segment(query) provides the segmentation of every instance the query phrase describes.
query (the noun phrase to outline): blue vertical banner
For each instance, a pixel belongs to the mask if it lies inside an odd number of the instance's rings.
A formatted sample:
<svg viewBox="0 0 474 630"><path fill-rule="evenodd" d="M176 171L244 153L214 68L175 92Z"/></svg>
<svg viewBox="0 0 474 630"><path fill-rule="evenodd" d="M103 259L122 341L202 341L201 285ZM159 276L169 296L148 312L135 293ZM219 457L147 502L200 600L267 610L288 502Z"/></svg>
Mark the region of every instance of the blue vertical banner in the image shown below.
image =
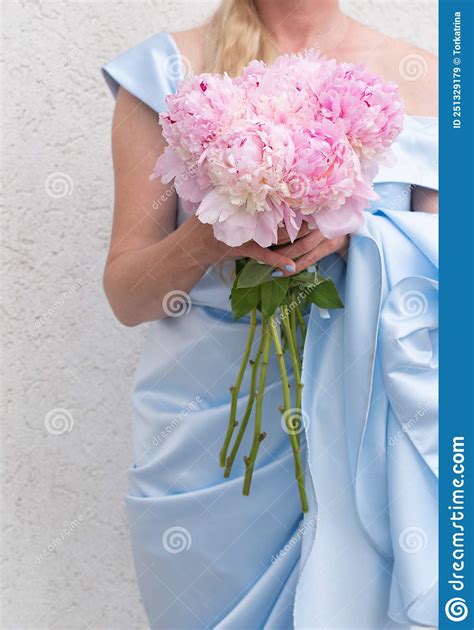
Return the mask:
<svg viewBox="0 0 474 630"><path fill-rule="evenodd" d="M440 534L439 626L442 630L450 628L473 629L474 625L474 385L473 363L474 293L473 271L474 267L474 172L473 157L474 135L474 50L474 0L439 0L440 98L440 285L441 289L440 332L440 498L439 512Z"/></svg>

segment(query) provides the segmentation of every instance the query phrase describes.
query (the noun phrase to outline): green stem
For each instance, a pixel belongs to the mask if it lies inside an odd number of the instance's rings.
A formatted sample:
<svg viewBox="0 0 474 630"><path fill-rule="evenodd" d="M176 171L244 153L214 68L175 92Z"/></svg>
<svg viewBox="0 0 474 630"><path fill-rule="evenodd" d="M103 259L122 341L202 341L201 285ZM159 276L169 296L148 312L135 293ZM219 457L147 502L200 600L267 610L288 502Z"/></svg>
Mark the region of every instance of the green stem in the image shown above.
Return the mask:
<svg viewBox="0 0 474 630"><path fill-rule="evenodd" d="M301 330L302 338L302 345L304 346L306 334L306 325L300 308L298 304L295 309L296 313L296 316Z"/></svg>
<svg viewBox="0 0 474 630"><path fill-rule="evenodd" d="M243 490L243 495L249 495L254 467L257 455L261 441L265 438L266 434L261 432L262 422L262 409L264 393L265 389L266 375L269 358L270 346L271 341L268 322L264 320L262 322L262 336L263 340L262 361L260 371L255 413L254 438L249 456L244 458L246 469Z"/></svg>
<svg viewBox="0 0 474 630"><path fill-rule="evenodd" d="M283 398L284 416L293 452L295 467L295 474L298 485L302 509L304 513L308 511L308 504L305 490L300 448L299 448L297 436L294 432L290 416L291 412L291 408L290 389L286 367L281 344L275 321L272 317L270 320L270 328L280 369L283 393Z"/></svg>
<svg viewBox="0 0 474 630"><path fill-rule="evenodd" d="M227 459L224 473L224 477L229 477L231 473L231 470L242 441L245 431L247 427L256 396L256 385L259 365L263 350L264 341L265 337L262 333L259 346L255 359L252 364L251 380L249 396L245 412L242 420L240 424L238 433L234 444L230 454Z"/></svg>
<svg viewBox="0 0 474 630"><path fill-rule="evenodd" d="M301 380L302 370L302 351L301 353L296 340L296 348L298 352L298 360L300 368L299 380L299 384L298 389L296 396L296 406L301 409L301 405L303 384ZM297 339L297 325L296 318L293 318L291 322L294 333L295 339ZM302 348L304 350L304 343Z"/></svg>
<svg viewBox="0 0 474 630"><path fill-rule="evenodd" d="M288 317L282 317L282 322L288 342L288 347L293 369L295 381L295 388L296 392L295 397L294 415L298 417L297 422L302 423L302 413L301 408L303 384L301 382L301 361L297 345L295 342L296 324L295 318L288 320ZM298 431L296 432L298 447L300 443L300 436L301 426L293 426L293 431ZM289 418L289 422L293 422L293 418Z"/></svg>
<svg viewBox="0 0 474 630"><path fill-rule="evenodd" d="M297 326L296 317L296 309L292 309L290 316L290 326L294 344L295 349L299 365L301 371L302 363L302 358L300 350L298 343Z"/></svg>
<svg viewBox="0 0 474 630"><path fill-rule="evenodd" d="M296 384L299 384L301 379L300 364L299 354L297 347L295 343L294 331L288 318L289 317L282 317L281 319L285 332L288 342L288 347L291 360L295 377Z"/></svg>
<svg viewBox="0 0 474 630"><path fill-rule="evenodd" d="M255 333L257 313L255 308L251 313L251 317L249 333L239 372L237 377L236 384L230 388L231 394L231 408L229 422L226 434L222 448L220 452L220 466L224 468L227 457L227 452L234 430L238 423L236 419L237 411L237 406L240 389L245 371L247 367Z"/></svg>

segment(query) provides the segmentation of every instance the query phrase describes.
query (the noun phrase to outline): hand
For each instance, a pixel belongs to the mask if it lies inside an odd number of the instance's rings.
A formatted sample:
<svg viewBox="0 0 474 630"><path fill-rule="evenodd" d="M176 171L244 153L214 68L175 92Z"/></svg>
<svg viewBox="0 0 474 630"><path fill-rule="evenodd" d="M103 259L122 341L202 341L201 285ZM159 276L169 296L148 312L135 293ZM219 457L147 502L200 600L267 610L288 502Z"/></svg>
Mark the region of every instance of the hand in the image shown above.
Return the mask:
<svg viewBox="0 0 474 630"><path fill-rule="evenodd" d="M295 260L296 268L294 272L284 274L291 275L306 269L321 259L333 253L337 253L342 257L346 257L349 244L349 236L345 235L341 237L333 239L326 239L318 229L311 230L307 229L303 236L299 237L294 243L280 247L276 250L280 255L291 258Z"/></svg>
<svg viewBox="0 0 474 630"><path fill-rule="evenodd" d="M310 229L305 222L299 232L296 240L292 244L285 228L278 229L278 246L274 249L264 248L253 241L248 242L238 247L230 247L215 238L213 232L212 226L201 224L195 216L188 221L199 224L193 227L193 235L202 243L205 253L207 264L212 265L231 260L248 257L276 268L275 275L277 277L293 275L309 267L322 258L336 252L345 258L349 242L349 237L345 236L335 239L326 239L318 229Z"/></svg>
<svg viewBox="0 0 474 630"><path fill-rule="evenodd" d="M243 258L251 258L260 262L276 268L280 271L282 275L288 275L295 272L296 268L296 264L291 257L283 253L278 249L271 249L262 247L252 240L237 247L231 247L220 241L214 237L213 230L211 225L203 224L195 217L191 217L186 223L193 224L191 239L200 243L199 247L205 260L205 265L215 265L230 260L235 260ZM289 238L285 230L280 230L279 235L278 244L285 244L289 242Z"/></svg>

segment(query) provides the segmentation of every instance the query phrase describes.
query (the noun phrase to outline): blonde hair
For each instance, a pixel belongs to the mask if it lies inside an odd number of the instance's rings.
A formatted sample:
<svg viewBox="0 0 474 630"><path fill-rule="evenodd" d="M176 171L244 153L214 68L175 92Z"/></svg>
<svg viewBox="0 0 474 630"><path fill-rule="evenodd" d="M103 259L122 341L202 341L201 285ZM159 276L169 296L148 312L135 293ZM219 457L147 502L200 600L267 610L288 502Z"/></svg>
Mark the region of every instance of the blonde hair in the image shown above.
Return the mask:
<svg viewBox="0 0 474 630"><path fill-rule="evenodd" d="M272 36L263 23L253 0L223 0L208 24L209 34L205 39L204 54L204 66L206 72L226 72L231 76L236 76L240 74L244 66L252 60L257 59L267 62L273 61L277 55L277 49Z"/></svg>

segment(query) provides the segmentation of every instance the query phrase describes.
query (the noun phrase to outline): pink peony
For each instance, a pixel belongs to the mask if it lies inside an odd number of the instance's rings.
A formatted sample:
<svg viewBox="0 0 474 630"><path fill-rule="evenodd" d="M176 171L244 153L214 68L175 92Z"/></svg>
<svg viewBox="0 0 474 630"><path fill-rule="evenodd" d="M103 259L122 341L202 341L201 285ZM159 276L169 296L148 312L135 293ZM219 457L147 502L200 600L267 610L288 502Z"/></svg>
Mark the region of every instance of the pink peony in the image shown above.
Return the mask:
<svg viewBox="0 0 474 630"><path fill-rule="evenodd" d="M370 160L379 158L390 146L399 134L403 125L404 107L396 84L384 81L378 76L368 73L364 67L344 63L337 66L335 74L321 89L318 99L321 109L321 115L341 125L353 147L361 157Z"/></svg>
<svg viewBox="0 0 474 630"><path fill-rule="evenodd" d="M283 213L276 204L288 193L286 178L293 161L294 149L291 135L285 126L271 123L241 126L221 136L206 152L206 162L210 181L218 194L209 193L196 214L202 222L214 224L216 237L230 245L239 240L238 245L250 240L255 240L263 246L269 246L277 240L277 229L283 218Z"/></svg>
<svg viewBox="0 0 474 630"><path fill-rule="evenodd" d="M203 74L198 76L191 76L182 81L176 93L167 97L168 112L160 114L160 120L165 138L171 146L175 147L185 160L198 160L203 151L217 136L220 130L231 127L238 116L243 107L242 93L238 86L226 75Z"/></svg>
<svg viewBox="0 0 474 630"><path fill-rule="evenodd" d="M161 177L165 183L174 182L178 194L202 222L212 224L216 238L233 247L253 239L265 248L277 242L277 228L285 226L292 240L296 237L303 221L319 229L330 239L358 229L363 220L363 211L376 196L371 183L379 164L402 129L403 107L397 87L368 72L361 66L328 60L312 50L300 55L283 55L269 66L259 61L250 62L240 77L232 79L225 75L205 74L184 79L175 95L167 97L168 112L160 116L164 136L169 146L158 160L152 177Z"/></svg>

